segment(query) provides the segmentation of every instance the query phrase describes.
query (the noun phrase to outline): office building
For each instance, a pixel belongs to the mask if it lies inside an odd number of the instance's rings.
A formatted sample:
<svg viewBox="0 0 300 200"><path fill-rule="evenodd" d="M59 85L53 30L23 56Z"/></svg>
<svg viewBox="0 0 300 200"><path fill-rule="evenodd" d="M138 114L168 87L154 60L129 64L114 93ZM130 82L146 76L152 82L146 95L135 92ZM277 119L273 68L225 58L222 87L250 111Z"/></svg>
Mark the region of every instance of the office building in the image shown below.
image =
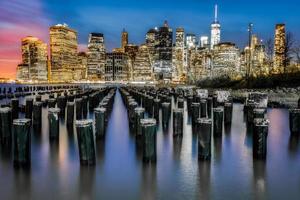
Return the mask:
<svg viewBox="0 0 300 200"><path fill-rule="evenodd" d="M104 42L104 35L101 33L91 33L89 36L88 46L87 57L87 75L89 80L102 80L104 79L106 52L106 50Z"/></svg>

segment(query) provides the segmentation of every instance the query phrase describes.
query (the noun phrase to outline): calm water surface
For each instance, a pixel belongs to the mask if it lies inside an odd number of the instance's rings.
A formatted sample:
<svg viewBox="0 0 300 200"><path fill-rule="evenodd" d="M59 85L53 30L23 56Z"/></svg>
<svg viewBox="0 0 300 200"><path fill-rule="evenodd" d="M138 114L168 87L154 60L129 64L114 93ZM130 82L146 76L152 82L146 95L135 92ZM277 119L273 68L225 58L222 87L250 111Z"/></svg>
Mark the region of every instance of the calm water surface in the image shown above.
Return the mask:
<svg viewBox="0 0 300 200"><path fill-rule="evenodd" d="M191 133L191 127L185 111L185 119L184 136L182 140L173 140L171 127L167 132L163 132L160 124L157 135L157 165L143 165L141 160L142 154L137 150L135 139L129 132L127 114L119 92L117 92L112 113L107 130L107 136L104 142L96 142L97 163L95 167L80 167L79 161L76 132L72 130L68 130L61 119L59 142L49 142L48 131L47 108L43 108L43 127L40 133L32 130L31 170L17 170L13 168L11 154L7 149L1 148L0 159L0 199L152 199L300 199L300 150L299 139L290 137L288 125L288 111L283 109L268 109L268 117L270 121L268 140L268 153L266 162L252 160L252 137L246 133L246 127L243 117L243 107L240 103L234 105L233 121L231 130L224 131L222 139L213 141L212 148L212 158L210 162L198 162L197 155L197 137ZM93 113L89 113L89 118L93 118ZM22 104L24 99L19 100ZM170 125L172 128L172 119Z"/></svg>

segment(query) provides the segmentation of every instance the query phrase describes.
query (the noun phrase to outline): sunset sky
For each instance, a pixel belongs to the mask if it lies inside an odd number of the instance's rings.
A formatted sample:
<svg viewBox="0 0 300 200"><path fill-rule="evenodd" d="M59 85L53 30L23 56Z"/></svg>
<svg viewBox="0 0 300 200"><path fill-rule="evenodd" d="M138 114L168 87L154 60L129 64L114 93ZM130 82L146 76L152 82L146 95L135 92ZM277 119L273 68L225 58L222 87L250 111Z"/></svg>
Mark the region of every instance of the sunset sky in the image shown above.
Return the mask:
<svg viewBox="0 0 300 200"><path fill-rule="evenodd" d="M184 27L187 33L193 33L199 35L209 35L210 24L213 19L213 8L215 3L219 3L219 20L222 26L222 32L221 41L233 41L241 47L246 44L247 32L247 25L250 21L254 23L254 30L257 35L263 39L267 39L273 37L274 27L276 23L286 23L288 30L294 33L295 37L300 40L300 23L299 0L287 0L283 1L273 0L254 0L250 1L238 0L221 0L217 1L205 0L191 0L187 1L169 0L99 0L97 1L87 0L0 0L0 78L15 78L16 67L21 61L20 42L22 37L30 35L38 37L48 43L49 39L49 34L48 30L49 26L59 23L66 23L72 28L78 31L78 34L80 50L85 50L89 32L100 32L104 33L106 45L109 51L114 47L118 47L120 43L120 33L124 27L129 33L129 38L130 42L140 44L144 42L145 34L149 28L161 25L164 20L168 20L170 26L174 29L179 26Z"/></svg>

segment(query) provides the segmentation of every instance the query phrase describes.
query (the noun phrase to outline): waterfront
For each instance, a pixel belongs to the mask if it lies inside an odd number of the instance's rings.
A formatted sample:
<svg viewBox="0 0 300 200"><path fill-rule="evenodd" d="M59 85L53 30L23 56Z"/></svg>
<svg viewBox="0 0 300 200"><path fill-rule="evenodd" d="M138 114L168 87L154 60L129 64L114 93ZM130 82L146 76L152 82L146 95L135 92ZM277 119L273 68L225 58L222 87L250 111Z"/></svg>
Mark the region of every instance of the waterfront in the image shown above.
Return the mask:
<svg viewBox="0 0 300 200"><path fill-rule="evenodd" d="M141 158L141 152L137 151L134 135L129 133L127 112L118 90L115 98L114 107L108 124L105 142L96 142L96 154L97 162L95 167L88 167L80 166L79 160L76 133L68 131L63 121L60 122L60 136L58 143L49 142L47 108L43 108L42 121L43 126L41 134L32 132L31 165L31 170L16 170L13 166L11 157L2 147L0 165L0 191L1 199L152 199L254 199L298 199L300 193L299 189L300 179L300 152L299 139L290 137L290 133L288 125L288 111L284 109L268 109L268 120L269 118L268 151L266 161L253 161L252 154L252 137L246 133L246 125L243 119L243 104L234 104L231 132L224 131L222 139L214 140L212 144L212 158L210 162L198 161L197 151L197 137L192 134L191 126L188 120L185 106L184 136L181 142L174 142L172 132L172 119L168 132L163 132L160 124L157 134L157 165L143 165ZM89 113L89 118L93 118L93 113Z"/></svg>
<svg viewBox="0 0 300 200"><path fill-rule="evenodd" d="M266 161L253 161L252 154L252 137L246 134L246 127L242 115L243 106L235 103L233 111L233 122L231 131L223 134L222 140L212 141L212 157L211 162L198 161L197 150L197 137L191 133L191 126L188 122L187 113L185 111L184 136L181 143L173 141L172 128L167 132L163 133L161 124L157 133L157 164L150 166L143 165L141 159L141 153L137 151L135 139L129 132L127 114L119 92L117 92L113 110L108 126L105 142L96 143L97 162L95 167L86 167L80 166L79 160L76 134L68 131L63 121L60 122L60 137L58 143L50 143L48 135L47 109L43 108L42 134L32 132L31 170L18 170L13 167L11 157L5 149L1 148L0 175L0 189L1 199L121 199L208 199L283 199L287 196L291 199L298 199L299 193L300 177L299 173L300 165L300 153L299 138L291 138L288 126L288 111L283 109L268 109L268 117L270 121L268 140L268 152ZM91 112L88 117L94 118Z"/></svg>

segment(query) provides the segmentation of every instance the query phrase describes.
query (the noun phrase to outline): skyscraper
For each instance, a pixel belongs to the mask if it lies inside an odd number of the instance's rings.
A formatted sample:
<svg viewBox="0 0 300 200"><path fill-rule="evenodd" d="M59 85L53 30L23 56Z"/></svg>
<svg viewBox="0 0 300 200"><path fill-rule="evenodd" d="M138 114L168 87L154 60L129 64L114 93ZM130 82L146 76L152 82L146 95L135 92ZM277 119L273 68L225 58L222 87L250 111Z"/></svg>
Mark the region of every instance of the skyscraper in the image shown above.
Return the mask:
<svg viewBox="0 0 300 200"><path fill-rule="evenodd" d="M197 45L197 39L195 34L192 34L190 33L186 35L186 45L188 49L191 49L196 47Z"/></svg>
<svg viewBox="0 0 300 200"><path fill-rule="evenodd" d="M159 79L171 79L172 73L172 42L173 44L172 36L173 32L171 28L169 26L167 21L165 21L163 26L159 28L158 33L158 43L157 47L158 55L158 62L155 63L155 65L154 69L156 74L156 78Z"/></svg>
<svg viewBox="0 0 300 200"><path fill-rule="evenodd" d="M87 55L88 59L87 64L87 69L88 79L91 80L99 80L104 79L105 64L105 60L106 52L104 41L104 35L101 33L91 33L89 36L88 48Z"/></svg>
<svg viewBox="0 0 300 200"><path fill-rule="evenodd" d="M286 37L285 24L277 24L275 30L274 52L274 60L272 72L274 74L279 74L284 72L284 66L286 62L286 53L285 55L286 49Z"/></svg>
<svg viewBox="0 0 300 200"><path fill-rule="evenodd" d="M208 48L204 48L198 47L190 50L189 61L189 67L187 75L188 80L191 82L196 82L199 80L207 78L210 74L211 53Z"/></svg>
<svg viewBox="0 0 300 200"><path fill-rule="evenodd" d="M74 71L74 80L80 81L87 78L87 53L83 52L79 52L78 55L78 64Z"/></svg>
<svg viewBox="0 0 300 200"><path fill-rule="evenodd" d="M72 72L78 63L77 62L78 47L77 36L77 32L69 27L65 24L57 24L57 25L50 27L50 48L51 70L51 79L55 81L68 81L73 79Z"/></svg>
<svg viewBox="0 0 300 200"><path fill-rule="evenodd" d="M201 36L200 39L200 47L203 48L209 48L209 40L208 36Z"/></svg>
<svg viewBox="0 0 300 200"><path fill-rule="evenodd" d="M133 79L133 67L136 57L136 56L138 52L139 46L132 44L127 44L125 47L125 53L128 57L128 70L129 75L128 79L131 80Z"/></svg>
<svg viewBox="0 0 300 200"><path fill-rule="evenodd" d="M220 43L216 45L212 52L212 73L214 77L218 77L227 76L234 78L239 74L240 70L240 52L239 50L234 43L227 42L225 43Z"/></svg>
<svg viewBox="0 0 300 200"><path fill-rule="evenodd" d="M128 56L124 53L114 52L112 53L107 53L106 55L105 74L105 81L119 81L117 82L124 81L128 81L129 72L128 69Z"/></svg>
<svg viewBox="0 0 300 200"><path fill-rule="evenodd" d="M215 48L214 47L214 45L216 45L220 43L221 31L221 26L218 20L218 7L219 6L215 5L215 14L213 23L211 25L211 49Z"/></svg>
<svg viewBox="0 0 300 200"><path fill-rule="evenodd" d="M186 55L185 40L185 36L184 29L182 28L177 28L176 31L176 35L175 46L173 47L173 51L172 55L173 57L172 62L173 68L172 79L178 81L183 80L186 74Z"/></svg>
<svg viewBox="0 0 300 200"><path fill-rule="evenodd" d="M127 33L125 29L123 29L122 34L121 40L122 38L121 47L124 51L126 46L127 46L128 42L128 31Z"/></svg>
<svg viewBox="0 0 300 200"><path fill-rule="evenodd" d="M152 74L152 69L150 61L150 56L149 51L147 45L144 45L144 44L140 46L139 47L133 66L133 68L132 72L133 76L132 76L134 81L151 81L153 77Z"/></svg>
<svg viewBox="0 0 300 200"><path fill-rule="evenodd" d="M151 29L147 32L146 37L146 44L148 48L150 56L150 61L152 66L158 59L158 54L157 47L159 42L158 39L158 30L156 27L155 29Z"/></svg>
<svg viewBox="0 0 300 200"><path fill-rule="evenodd" d="M23 38L21 43L22 57L22 62L23 63L18 66L18 70L20 71L19 75L20 79L26 80L26 79L34 81L47 81L47 44L35 37L29 36L27 37ZM26 76L26 72L28 73Z"/></svg>

